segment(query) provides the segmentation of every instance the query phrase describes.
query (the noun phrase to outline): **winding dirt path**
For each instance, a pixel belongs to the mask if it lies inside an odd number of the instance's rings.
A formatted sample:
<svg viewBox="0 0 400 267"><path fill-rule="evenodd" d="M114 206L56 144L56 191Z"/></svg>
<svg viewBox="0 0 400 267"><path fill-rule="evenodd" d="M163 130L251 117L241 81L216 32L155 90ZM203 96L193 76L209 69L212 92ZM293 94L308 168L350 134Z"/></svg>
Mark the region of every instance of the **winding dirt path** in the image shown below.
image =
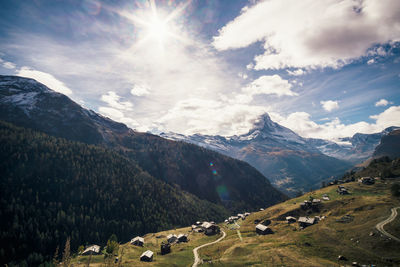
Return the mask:
<svg viewBox="0 0 400 267"><path fill-rule="evenodd" d="M195 258L194 262L192 266L193 267L197 267L201 260L198 254L198 250L201 248L214 244L219 242L223 239L225 238L226 234L222 229L221 231L223 234L224 235L215 241L208 243L204 244L193 249L194 258Z"/></svg>
<svg viewBox="0 0 400 267"><path fill-rule="evenodd" d="M397 214L397 209L400 209L400 207L395 207L391 209L391 214L388 218L381 222L376 225L376 229L382 233L384 235L396 241L400 242L400 239L392 235L384 230L383 227L387 224L391 222L396 218Z"/></svg>

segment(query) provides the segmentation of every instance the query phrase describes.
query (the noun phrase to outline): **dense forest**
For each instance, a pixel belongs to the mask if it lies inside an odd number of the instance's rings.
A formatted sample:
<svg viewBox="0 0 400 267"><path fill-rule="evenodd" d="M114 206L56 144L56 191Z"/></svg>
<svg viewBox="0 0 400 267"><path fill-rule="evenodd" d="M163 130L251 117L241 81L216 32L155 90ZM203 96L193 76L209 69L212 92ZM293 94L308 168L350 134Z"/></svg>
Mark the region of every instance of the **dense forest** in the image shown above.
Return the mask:
<svg viewBox="0 0 400 267"><path fill-rule="evenodd" d="M135 235L181 226L186 226L199 219L212 219L218 221L226 217L229 213L223 207L198 198L181 190L172 184L167 184L145 172L132 160L105 148L66 140L49 136L45 134L22 128L0 121L0 204L0 228L0 264L24 262L31 266L50 259L59 245L61 249L67 238L71 237L71 250L76 251L78 246L93 243L104 245L111 234L116 234L121 241L127 241Z"/></svg>
<svg viewBox="0 0 400 267"><path fill-rule="evenodd" d="M201 198L224 206L233 212L242 212L246 210L252 210L273 205L287 199L285 195L273 187L267 179L258 171L247 163L192 144L167 140L153 135L136 133L132 136L124 136L119 142L123 147L119 152L124 155L137 161L141 167L148 171L151 175L169 183L177 184L183 189Z"/></svg>

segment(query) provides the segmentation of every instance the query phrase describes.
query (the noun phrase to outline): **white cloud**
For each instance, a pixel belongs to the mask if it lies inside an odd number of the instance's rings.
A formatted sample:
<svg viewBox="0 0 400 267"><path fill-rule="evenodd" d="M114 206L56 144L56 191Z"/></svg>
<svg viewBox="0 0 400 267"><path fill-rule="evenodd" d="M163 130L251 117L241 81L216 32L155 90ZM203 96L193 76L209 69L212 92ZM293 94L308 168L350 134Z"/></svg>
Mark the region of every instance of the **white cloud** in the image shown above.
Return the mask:
<svg viewBox="0 0 400 267"><path fill-rule="evenodd" d="M281 116L275 113L270 113L272 119L282 125L291 129L300 135L307 138L319 138L331 140L337 142L340 138L353 136L356 133L374 133L379 132L390 126L400 126L400 106L392 106L381 113L370 117L375 120L375 123L369 123L362 121L352 124L344 124L337 118L334 119L322 124L318 124L311 120L311 114L304 112L298 112L292 113L286 117Z"/></svg>
<svg viewBox="0 0 400 267"><path fill-rule="evenodd" d="M139 123L135 120L131 118L125 116L125 114L119 110L111 107L105 107L101 106L100 108L99 106L99 113L116 121L121 122L126 124L130 127L134 129L138 128L139 127Z"/></svg>
<svg viewBox="0 0 400 267"><path fill-rule="evenodd" d="M320 101L320 103L324 109L325 110L329 112L333 111L334 110L339 108L339 106L338 101L326 100L328 101Z"/></svg>
<svg viewBox="0 0 400 267"><path fill-rule="evenodd" d="M293 71L287 70L287 72L288 74L294 76L300 76L306 74L307 72L302 69L297 69Z"/></svg>
<svg viewBox="0 0 400 267"><path fill-rule="evenodd" d="M127 101L120 101L120 99L121 97L114 92L112 91L110 91L105 94L101 96L101 100L107 103L110 107L121 110L128 110L126 111L132 110L133 106L133 105L131 102Z"/></svg>
<svg viewBox="0 0 400 267"><path fill-rule="evenodd" d="M391 106L381 113L376 115L370 116L370 118L376 120L376 125L381 128L384 128L392 126L400 126L400 106Z"/></svg>
<svg viewBox="0 0 400 267"><path fill-rule="evenodd" d="M70 95L72 94L72 90L65 85L64 83L57 79L52 75L51 74L32 69L28 67L23 67L17 71L17 75L20 76L34 79L41 83L42 83L51 89L55 91L66 95Z"/></svg>
<svg viewBox="0 0 400 267"><path fill-rule="evenodd" d="M337 68L349 63L353 60L361 57L367 54L369 49L375 45L400 40L400 12L400 0L388 0L384 1L368 0L361 1L345 0L341 1L333 0L318 1L310 0L271 0L260 2L252 6L243 9L240 15L219 30L218 35L214 37L213 44L217 50L222 50L242 48L259 41L264 43L265 54L256 56L254 69L280 69L289 67L298 68L319 68L330 67ZM377 54L384 55L384 49L376 49Z"/></svg>
<svg viewBox="0 0 400 267"><path fill-rule="evenodd" d="M99 107L99 112L104 115L116 120L118 120L124 116L123 112L114 108L108 107Z"/></svg>
<svg viewBox="0 0 400 267"><path fill-rule="evenodd" d="M12 63L13 62L8 62L4 61L2 65L3 65L4 68L10 69L14 69L16 68L16 64Z"/></svg>
<svg viewBox="0 0 400 267"><path fill-rule="evenodd" d="M131 92L132 95L137 96L142 96L150 94L149 87L145 85L141 85L135 84L133 88L132 88L130 92Z"/></svg>
<svg viewBox="0 0 400 267"><path fill-rule="evenodd" d="M249 76L245 73L240 72L239 74L238 72L238 76L243 79L246 80L248 77Z"/></svg>
<svg viewBox="0 0 400 267"><path fill-rule="evenodd" d="M181 133L189 135L197 133L212 135L222 135L229 136L247 133L258 117L266 112L266 107L248 105L221 100L217 100L190 98L179 102L163 116L155 122L155 126L162 131L169 131Z"/></svg>
<svg viewBox="0 0 400 267"><path fill-rule="evenodd" d="M291 96L295 96L299 95L291 90L292 86L288 81L283 79L279 75L275 75L269 76L262 76L252 82L242 89L243 92L252 96L258 94L274 94L278 96L285 96L283 95Z"/></svg>
<svg viewBox="0 0 400 267"><path fill-rule="evenodd" d="M382 106L387 106L389 103L390 102L385 99L381 99L375 103L376 108L377 107Z"/></svg>

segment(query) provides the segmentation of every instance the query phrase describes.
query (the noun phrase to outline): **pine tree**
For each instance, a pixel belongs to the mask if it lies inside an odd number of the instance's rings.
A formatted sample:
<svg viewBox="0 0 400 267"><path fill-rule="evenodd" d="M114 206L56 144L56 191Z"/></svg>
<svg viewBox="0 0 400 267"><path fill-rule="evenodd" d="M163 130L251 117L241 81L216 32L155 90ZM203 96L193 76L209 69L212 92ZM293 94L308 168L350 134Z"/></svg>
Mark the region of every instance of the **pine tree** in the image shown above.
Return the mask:
<svg viewBox="0 0 400 267"><path fill-rule="evenodd" d="M69 267L70 265L71 256L70 253L70 237L68 237L65 244L65 248L63 254L62 263L63 261L63 266L65 267Z"/></svg>
<svg viewBox="0 0 400 267"><path fill-rule="evenodd" d="M53 265L56 266L58 265L58 258L59 254L58 256L59 252L59 246L57 246L53 257Z"/></svg>

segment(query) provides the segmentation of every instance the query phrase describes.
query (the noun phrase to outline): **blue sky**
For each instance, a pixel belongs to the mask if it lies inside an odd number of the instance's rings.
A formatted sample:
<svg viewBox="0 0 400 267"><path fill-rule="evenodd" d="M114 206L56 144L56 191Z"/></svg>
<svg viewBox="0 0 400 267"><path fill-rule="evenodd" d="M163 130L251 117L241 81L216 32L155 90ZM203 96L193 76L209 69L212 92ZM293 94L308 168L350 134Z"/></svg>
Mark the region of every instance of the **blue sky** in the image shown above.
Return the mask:
<svg viewBox="0 0 400 267"><path fill-rule="evenodd" d="M34 78L55 90L63 93L84 106L140 131L215 134L227 136L246 133L263 113L268 113L272 119L306 137L315 137L336 140L341 137L350 136L357 132L372 133L393 125L400 126L400 2L395 0L339 1L335 0L317 1L273 0L265 1L223 0L164 1L36 0L32 1L6 0L0 3L0 74L20 75Z"/></svg>

